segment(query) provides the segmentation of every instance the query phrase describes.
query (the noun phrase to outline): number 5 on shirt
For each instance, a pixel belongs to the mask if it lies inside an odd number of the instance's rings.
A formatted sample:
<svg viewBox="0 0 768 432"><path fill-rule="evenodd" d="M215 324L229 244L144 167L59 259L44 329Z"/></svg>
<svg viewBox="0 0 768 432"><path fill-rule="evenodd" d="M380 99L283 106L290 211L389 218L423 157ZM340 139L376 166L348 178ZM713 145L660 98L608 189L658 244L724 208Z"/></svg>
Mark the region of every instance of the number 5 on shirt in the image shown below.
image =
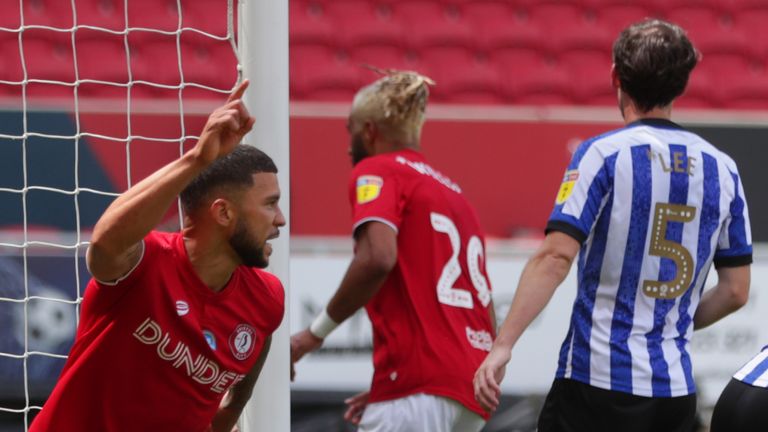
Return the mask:
<svg viewBox="0 0 768 432"><path fill-rule="evenodd" d="M650 297L664 299L669 299L678 297L684 293L692 282L694 267L693 259L688 249L677 242L666 239L668 222L672 221L685 223L693 220L696 214L696 207L675 204L657 203L654 210L654 218L652 222L652 229L649 250L650 255L671 259L675 263L676 271L673 280L667 281L644 280L643 285L643 292Z"/></svg>
<svg viewBox="0 0 768 432"><path fill-rule="evenodd" d="M438 232L448 235L451 244L452 254L443 269L437 285L437 296L440 303L451 306L469 309L475 307L471 291L455 288L453 285L461 275L461 267L458 259L461 247L461 237L455 224L448 216L433 212L430 214L432 227ZM480 270L479 260L484 257L484 252L482 242L478 236L472 236L467 243L466 248L467 267L472 284L483 307L486 307L490 302L491 298L488 281Z"/></svg>

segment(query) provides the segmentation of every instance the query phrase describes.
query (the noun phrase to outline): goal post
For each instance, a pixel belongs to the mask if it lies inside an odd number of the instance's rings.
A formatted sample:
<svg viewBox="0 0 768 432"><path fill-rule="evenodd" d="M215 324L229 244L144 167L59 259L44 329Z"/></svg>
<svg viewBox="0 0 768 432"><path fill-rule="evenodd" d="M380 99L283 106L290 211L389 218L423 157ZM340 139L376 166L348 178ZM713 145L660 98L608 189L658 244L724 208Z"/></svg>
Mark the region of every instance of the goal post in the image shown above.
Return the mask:
<svg viewBox="0 0 768 432"><path fill-rule="evenodd" d="M245 102L256 121L253 131L245 138L245 143L257 146L273 158L278 168L278 179L281 191L280 206L287 220L290 221L289 112L288 18L288 0L239 0L239 28L238 49L244 77L251 80L251 85L245 95ZM246 432L268 431L285 432L290 430L290 375L289 282L289 243L290 223L281 230L281 236L273 242L273 252L268 269L279 277L285 288L285 299L286 311L280 326L273 335L270 353L248 404L241 419L241 431Z"/></svg>

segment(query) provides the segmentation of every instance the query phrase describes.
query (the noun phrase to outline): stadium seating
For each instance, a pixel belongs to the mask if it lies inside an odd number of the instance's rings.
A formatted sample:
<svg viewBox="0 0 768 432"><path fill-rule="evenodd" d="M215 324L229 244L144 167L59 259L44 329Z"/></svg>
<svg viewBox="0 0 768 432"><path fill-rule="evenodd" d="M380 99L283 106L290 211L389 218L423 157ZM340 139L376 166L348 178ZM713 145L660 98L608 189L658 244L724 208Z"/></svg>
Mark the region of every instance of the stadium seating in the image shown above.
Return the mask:
<svg viewBox="0 0 768 432"><path fill-rule="evenodd" d="M477 55L471 50L459 47L443 48L438 47L424 52L423 62L426 66L422 68L423 72L429 75L437 83L432 93L432 99L437 102L497 104L504 101L502 92L503 88L500 74L497 69L490 67L488 59Z"/></svg>
<svg viewBox="0 0 768 432"><path fill-rule="evenodd" d="M752 56L756 58L765 59L768 55L768 15L768 3L764 2L755 2L760 4L753 7L748 7L738 8L734 10L733 19L733 27L742 30L749 38L746 44L743 48Z"/></svg>
<svg viewBox="0 0 768 432"><path fill-rule="evenodd" d="M23 2L24 25L36 25L49 26L57 28L71 28L73 25L73 12L71 6L68 2L57 0L34 0ZM8 13L3 9L3 14ZM3 2L7 4L12 2Z"/></svg>
<svg viewBox="0 0 768 432"><path fill-rule="evenodd" d="M612 43L618 33L630 23L648 17L660 17L682 25L704 57L679 105L704 108L733 106L768 109L768 99L762 98L768 48L768 4L763 0L648 0L640 3L630 0L289 0L291 96L294 100L347 100L370 76L360 65L368 64L384 68L403 68L424 71L440 82L434 93L435 100L450 103L533 104L614 104L615 95L607 78ZM174 39L132 31L129 37L134 79L153 78L169 85L180 82ZM230 75L220 73L235 61L226 44L210 39L198 46L183 39L181 45L185 79L213 86L227 85ZM59 38L40 30L25 32L25 52L43 57L30 60L30 72L61 76L73 65L72 55ZM130 0L127 13L128 25L177 31L180 17L175 0ZM182 1L181 27L193 27L222 38L227 32L222 3L211 0ZM99 41L77 35L81 49L98 49L106 60L101 70L87 55L77 60L90 72L101 73L104 80L124 79L124 52L119 43L119 35ZM123 0L78 0L77 17L79 25L96 25L119 31L125 29L126 13ZM69 2L54 0L31 0L23 3L25 23L70 28L75 20ZM17 1L12 3L10 12L0 15L0 27L13 29L19 26ZM5 65L12 61L14 32L0 32L0 43L12 57L1 60ZM11 65L0 72L4 77L18 72Z"/></svg>
<svg viewBox="0 0 768 432"><path fill-rule="evenodd" d="M290 95L292 99L317 100L350 101L352 97L361 83L360 74L363 69L352 64L345 52L325 45L293 45L290 61L291 91Z"/></svg>
<svg viewBox="0 0 768 432"><path fill-rule="evenodd" d="M723 94L722 89L713 85L713 80L707 70L702 68L697 68L691 75L683 97L676 102L676 106L688 108L715 108L721 106L723 102Z"/></svg>
<svg viewBox="0 0 768 432"><path fill-rule="evenodd" d="M318 44L331 45L333 41L334 30L331 21L324 16L325 14L324 8L319 4L311 0L293 0L289 2L289 15L291 19L290 44L306 44L311 43Z"/></svg>
<svg viewBox="0 0 768 432"><path fill-rule="evenodd" d="M24 64L28 78L60 81L67 82L74 82L75 78L74 57L70 33L62 33L44 29L28 29L23 34L23 54Z"/></svg>
<svg viewBox="0 0 768 432"><path fill-rule="evenodd" d="M172 31L179 28L179 16L175 0L141 0L127 2L128 7L127 11L128 19L128 25L131 27L150 28L165 31Z"/></svg>
<svg viewBox="0 0 768 432"><path fill-rule="evenodd" d="M123 36L93 30L83 29L76 33L78 75L80 79L86 79L106 81L121 83L127 83L129 71Z"/></svg>
<svg viewBox="0 0 768 432"><path fill-rule="evenodd" d="M77 23L80 25L85 25L105 28L110 30L119 31L124 30L126 26L125 13L125 6L123 0L81 0L77 2Z"/></svg>
<svg viewBox="0 0 768 432"><path fill-rule="evenodd" d="M406 41L404 35L406 34L401 22L393 19L391 9L388 5L376 4L364 1L354 0L338 0L327 4L325 11L328 16L329 22L333 23L334 33L336 40L342 46L348 48L385 46L400 47L404 46ZM301 24L296 22L296 26Z"/></svg>
<svg viewBox="0 0 768 432"><path fill-rule="evenodd" d="M569 82L575 82L579 84L571 87L570 95L575 102L580 104L597 105L606 104L615 105L616 94L611 85L611 79L610 72L612 63L610 51L606 49L581 49L579 50L571 50L557 57L560 65L566 65L569 77Z"/></svg>

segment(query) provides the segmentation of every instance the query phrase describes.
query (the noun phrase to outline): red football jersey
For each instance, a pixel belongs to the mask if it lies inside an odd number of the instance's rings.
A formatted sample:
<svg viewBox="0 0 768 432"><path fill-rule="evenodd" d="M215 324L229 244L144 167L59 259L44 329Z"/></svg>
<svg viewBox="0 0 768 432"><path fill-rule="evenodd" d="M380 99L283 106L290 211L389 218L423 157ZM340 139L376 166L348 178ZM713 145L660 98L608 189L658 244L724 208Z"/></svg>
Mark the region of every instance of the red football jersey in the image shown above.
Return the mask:
<svg viewBox="0 0 768 432"><path fill-rule="evenodd" d="M351 176L350 191L355 229L368 221L377 221L387 224L397 231L398 255L397 263L378 293L366 306L373 327L374 373L370 397L371 402L393 399L419 393L425 393L452 398L483 417L488 417L474 398L472 380L476 370L490 349L494 332L489 313L491 290L485 267L484 238L476 214L456 183L431 167L420 153L410 149L366 158L355 166Z"/></svg>
<svg viewBox="0 0 768 432"><path fill-rule="evenodd" d="M76 339L55 389L30 428L30 432L137 431L203 431L209 425L226 390L245 377L259 358L265 340L281 322L284 310L284 292L279 279L265 271L241 266L236 269L226 287L218 293L213 292L198 277L189 261L181 234L152 232L145 238L143 255L137 267L124 279L114 285L103 284L92 279L86 288Z"/></svg>

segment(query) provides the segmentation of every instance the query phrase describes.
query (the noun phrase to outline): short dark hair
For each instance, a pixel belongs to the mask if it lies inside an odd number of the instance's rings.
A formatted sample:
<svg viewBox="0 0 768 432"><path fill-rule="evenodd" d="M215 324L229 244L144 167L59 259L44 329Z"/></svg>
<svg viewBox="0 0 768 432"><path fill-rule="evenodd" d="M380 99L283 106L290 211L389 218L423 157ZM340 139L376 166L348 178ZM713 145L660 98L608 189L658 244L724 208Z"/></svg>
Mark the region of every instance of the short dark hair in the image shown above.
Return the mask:
<svg viewBox="0 0 768 432"><path fill-rule="evenodd" d="M613 45L613 60L620 84L622 90L629 95L644 113L654 108L668 105L684 92L691 72L698 62L698 54L683 29L674 24L656 19L650 19L631 25L623 30Z"/></svg>
<svg viewBox="0 0 768 432"><path fill-rule="evenodd" d="M203 205L211 192L224 187L240 189L249 187L253 185L253 175L264 172L271 173L277 173L277 168L272 159L262 151L252 146L240 144L231 153L215 161L201 173L181 192L180 197L184 212L189 214Z"/></svg>

